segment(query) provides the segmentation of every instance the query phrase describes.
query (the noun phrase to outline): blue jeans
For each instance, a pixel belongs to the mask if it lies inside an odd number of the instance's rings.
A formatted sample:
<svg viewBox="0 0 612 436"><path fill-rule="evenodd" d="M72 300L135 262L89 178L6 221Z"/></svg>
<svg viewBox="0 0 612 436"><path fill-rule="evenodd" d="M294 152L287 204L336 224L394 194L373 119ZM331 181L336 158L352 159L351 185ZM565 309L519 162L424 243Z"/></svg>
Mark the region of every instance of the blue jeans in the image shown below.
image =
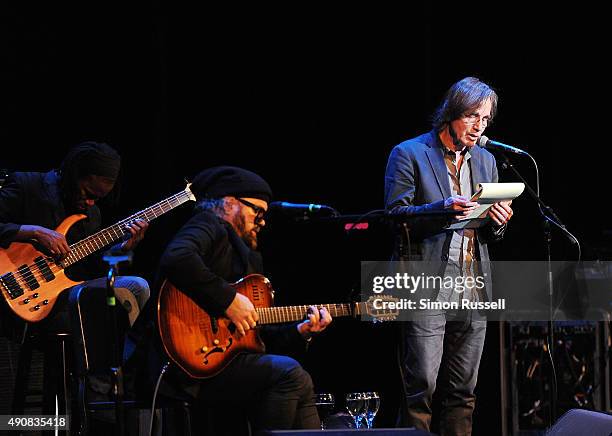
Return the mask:
<svg viewBox="0 0 612 436"><path fill-rule="evenodd" d="M71 287L60 294L53 309L48 317L39 323L40 327L49 332L64 331L71 331L71 319L68 308L68 298ZM134 276L117 276L115 280L115 287L127 288L136 298L140 310L141 312L150 295L150 289L148 283L145 279ZM93 288L98 287L102 288L106 287L106 277L101 277L84 282L82 285Z"/></svg>
<svg viewBox="0 0 612 436"><path fill-rule="evenodd" d="M441 399L440 435L470 435L472 430L472 416L475 404L474 391L486 333L486 321L472 319L470 313L463 318L448 318L443 314L403 323L402 330L401 368L403 372L404 398L400 405L401 409L400 423L404 426L411 426L428 431L430 430L432 410L432 398L436 388ZM439 385L435 386L438 379Z"/></svg>
<svg viewBox="0 0 612 436"><path fill-rule="evenodd" d="M126 288L134 295L137 301L140 312L150 296L150 289L148 283L145 279L135 276L117 276L114 285L115 288ZM86 281L86 282L82 284L90 287L106 287L106 277L99 278Z"/></svg>

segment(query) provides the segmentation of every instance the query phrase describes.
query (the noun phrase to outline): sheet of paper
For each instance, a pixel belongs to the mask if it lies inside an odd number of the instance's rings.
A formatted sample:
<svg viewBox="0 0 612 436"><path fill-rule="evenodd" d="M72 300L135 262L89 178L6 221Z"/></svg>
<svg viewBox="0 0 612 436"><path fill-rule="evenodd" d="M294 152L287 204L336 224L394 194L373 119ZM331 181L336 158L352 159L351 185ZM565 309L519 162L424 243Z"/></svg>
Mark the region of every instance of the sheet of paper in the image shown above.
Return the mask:
<svg viewBox="0 0 612 436"><path fill-rule="evenodd" d="M481 226L484 222L490 207L495 203L502 201L510 201L521 195L525 187L524 183L482 183L478 185L477 192L472 196L471 200L479 203L479 206L474 209L468 216L455 220L447 228L451 229L472 228ZM466 223L473 220L477 220L480 222Z"/></svg>

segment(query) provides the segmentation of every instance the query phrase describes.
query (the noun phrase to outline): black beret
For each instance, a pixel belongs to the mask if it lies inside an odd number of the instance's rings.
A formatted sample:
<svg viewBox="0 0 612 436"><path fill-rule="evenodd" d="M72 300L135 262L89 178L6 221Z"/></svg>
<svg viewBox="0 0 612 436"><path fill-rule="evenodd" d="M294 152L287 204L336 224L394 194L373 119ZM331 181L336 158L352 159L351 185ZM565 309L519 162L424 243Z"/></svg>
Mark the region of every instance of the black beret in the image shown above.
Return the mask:
<svg viewBox="0 0 612 436"><path fill-rule="evenodd" d="M238 167L226 166L220 166L207 169L202 171L194 178L191 186L191 190L198 200L206 198L220 198L226 196L244 197L261 199L269 203L272 198L272 191L268 183L261 177L253 172Z"/></svg>

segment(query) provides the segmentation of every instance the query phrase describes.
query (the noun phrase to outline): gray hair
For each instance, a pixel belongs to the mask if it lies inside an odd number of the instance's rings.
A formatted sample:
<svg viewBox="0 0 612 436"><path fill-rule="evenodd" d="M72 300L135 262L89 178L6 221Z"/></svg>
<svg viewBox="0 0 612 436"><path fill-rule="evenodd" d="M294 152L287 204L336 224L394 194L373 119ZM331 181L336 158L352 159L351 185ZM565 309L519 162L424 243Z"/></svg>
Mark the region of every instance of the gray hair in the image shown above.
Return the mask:
<svg viewBox="0 0 612 436"><path fill-rule="evenodd" d="M197 202L196 207L196 211L210 211L216 213L224 210L225 198L205 198Z"/></svg>
<svg viewBox="0 0 612 436"><path fill-rule="evenodd" d="M439 132L447 125L451 122L464 116L464 114L477 108L487 100L491 100L491 121L497 112L497 105L498 97L495 91L487 84L474 77L467 77L452 85L432 117L432 124L434 129Z"/></svg>

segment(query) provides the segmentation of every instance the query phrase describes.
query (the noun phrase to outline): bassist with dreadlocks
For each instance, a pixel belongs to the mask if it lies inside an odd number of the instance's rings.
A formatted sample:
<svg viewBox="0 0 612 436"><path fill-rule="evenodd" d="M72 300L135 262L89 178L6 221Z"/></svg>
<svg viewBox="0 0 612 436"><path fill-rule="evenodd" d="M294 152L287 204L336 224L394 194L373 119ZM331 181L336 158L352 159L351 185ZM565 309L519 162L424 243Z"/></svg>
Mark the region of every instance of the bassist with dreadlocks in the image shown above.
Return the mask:
<svg viewBox="0 0 612 436"><path fill-rule="evenodd" d="M115 194L121 160L117 151L105 143L85 142L72 148L64 159L60 167L45 173L37 172L15 172L9 176L0 191L0 250L7 249L12 243L31 242L59 262L71 254L70 244L95 233L101 226L101 214L96 202L105 197L111 197ZM87 280L86 285L92 287L106 287L106 279L102 277L94 279L101 272L90 262L80 262L67 269L67 275L73 280ZM44 319L45 330L63 330L69 327L66 299L68 292L62 292L50 315ZM150 294L148 283L142 278L125 276L116 278L115 287L128 288L137 300L139 308L143 307ZM124 251L132 250L143 237L149 224L143 220L136 220L127 226L126 231L129 235L117 248ZM73 224L67 236L55 230L67 217L77 214L86 215L86 218Z"/></svg>

